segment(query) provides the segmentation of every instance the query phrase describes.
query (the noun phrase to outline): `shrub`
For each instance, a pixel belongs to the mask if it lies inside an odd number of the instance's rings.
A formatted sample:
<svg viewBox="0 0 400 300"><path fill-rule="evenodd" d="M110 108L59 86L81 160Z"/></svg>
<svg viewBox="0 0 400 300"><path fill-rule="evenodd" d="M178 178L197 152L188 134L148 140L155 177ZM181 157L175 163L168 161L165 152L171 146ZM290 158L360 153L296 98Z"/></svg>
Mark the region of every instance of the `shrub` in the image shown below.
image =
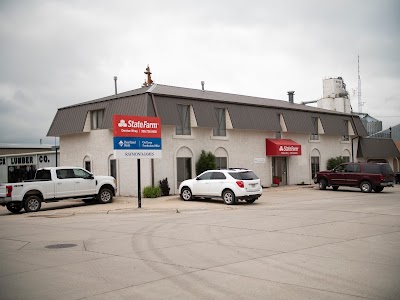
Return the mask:
<svg viewBox="0 0 400 300"><path fill-rule="evenodd" d="M328 159L327 164L327 170L330 170L334 168L340 164L346 162L342 156L338 156L338 157Z"/></svg>
<svg viewBox="0 0 400 300"><path fill-rule="evenodd" d="M159 180L159 187L161 191L163 197L164 196L169 196L170 189L168 181L168 179L166 178L162 180Z"/></svg>
<svg viewBox="0 0 400 300"><path fill-rule="evenodd" d="M143 190L143 197L146 198L156 198L161 196L161 189L159 187L145 186Z"/></svg>
<svg viewBox="0 0 400 300"><path fill-rule="evenodd" d="M215 155L210 152L210 151L206 153L203 149L197 162L196 163L196 175L198 175L205 171L209 170L216 169L216 159Z"/></svg>

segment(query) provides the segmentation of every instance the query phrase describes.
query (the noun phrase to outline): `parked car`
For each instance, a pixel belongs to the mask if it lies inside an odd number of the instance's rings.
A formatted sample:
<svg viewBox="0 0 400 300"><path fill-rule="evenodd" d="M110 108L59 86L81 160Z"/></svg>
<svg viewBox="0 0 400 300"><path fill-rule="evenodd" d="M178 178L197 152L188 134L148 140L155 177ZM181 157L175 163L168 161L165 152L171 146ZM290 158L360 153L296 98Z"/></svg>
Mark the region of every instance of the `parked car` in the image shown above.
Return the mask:
<svg viewBox="0 0 400 300"><path fill-rule="evenodd" d="M225 169L223 170L209 170L204 172L195 178L183 181L179 187L179 192L182 199L186 201L190 200L195 197L206 198L222 198L225 204L231 205L236 204L238 200L244 200L249 203L252 203L260 197L262 193L262 187L259 178L255 175L253 171L245 169Z"/></svg>
<svg viewBox="0 0 400 300"><path fill-rule="evenodd" d="M336 190L341 186L353 187L360 188L362 192L368 193L373 190L376 192L381 192L386 187L394 185L394 174L389 164L385 163L347 163L341 164L332 170L327 171L317 172L314 182L319 184L319 189L324 190L331 185L334 191Z"/></svg>
<svg viewBox="0 0 400 300"><path fill-rule="evenodd" d="M94 199L99 203L107 203L111 202L116 191L115 179L110 176L96 176L84 169L77 167L53 167L51 168L44 168L36 170L35 179L17 183L7 183L0 185L0 205L6 206L8 210L14 213L18 213L24 208L26 212L34 212L39 210L42 202L50 202L73 198L82 199L85 203Z"/></svg>

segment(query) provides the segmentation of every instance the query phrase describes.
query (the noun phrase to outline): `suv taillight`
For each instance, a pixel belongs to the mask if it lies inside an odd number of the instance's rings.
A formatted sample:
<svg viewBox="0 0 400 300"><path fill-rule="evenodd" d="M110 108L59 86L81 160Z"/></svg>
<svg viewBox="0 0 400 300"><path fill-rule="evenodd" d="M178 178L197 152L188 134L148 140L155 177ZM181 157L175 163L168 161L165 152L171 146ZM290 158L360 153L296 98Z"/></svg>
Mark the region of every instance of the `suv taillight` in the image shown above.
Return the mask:
<svg viewBox="0 0 400 300"><path fill-rule="evenodd" d="M244 184L243 181L236 181L236 183L240 188L244 188Z"/></svg>
<svg viewBox="0 0 400 300"><path fill-rule="evenodd" d="M11 197L13 187L11 186L6 186L6 197Z"/></svg>
<svg viewBox="0 0 400 300"><path fill-rule="evenodd" d="M383 182L384 180L384 175L382 174L380 174L380 181Z"/></svg>

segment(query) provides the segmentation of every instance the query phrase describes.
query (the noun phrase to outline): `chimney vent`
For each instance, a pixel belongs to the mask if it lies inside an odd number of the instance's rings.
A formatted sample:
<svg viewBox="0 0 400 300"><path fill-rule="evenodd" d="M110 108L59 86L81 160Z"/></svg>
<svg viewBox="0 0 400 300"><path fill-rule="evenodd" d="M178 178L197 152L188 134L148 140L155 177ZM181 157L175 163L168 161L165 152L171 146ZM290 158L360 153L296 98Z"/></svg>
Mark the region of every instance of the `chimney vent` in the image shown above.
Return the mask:
<svg viewBox="0 0 400 300"><path fill-rule="evenodd" d="M294 95L295 91L288 91L289 101L289 103L294 103Z"/></svg>
<svg viewBox="0 0 400 300"><path fill-rule="evenodd" d="M114 76L114 81L115 91L115 95L117 95L117 76Z"/></svg>
<svg viewBox="0 0 400 300"><path fill-rule="evenodd" d="M204 81L201 81L202 89L202 91L204 91L204 87L205 83Z"/></svg>

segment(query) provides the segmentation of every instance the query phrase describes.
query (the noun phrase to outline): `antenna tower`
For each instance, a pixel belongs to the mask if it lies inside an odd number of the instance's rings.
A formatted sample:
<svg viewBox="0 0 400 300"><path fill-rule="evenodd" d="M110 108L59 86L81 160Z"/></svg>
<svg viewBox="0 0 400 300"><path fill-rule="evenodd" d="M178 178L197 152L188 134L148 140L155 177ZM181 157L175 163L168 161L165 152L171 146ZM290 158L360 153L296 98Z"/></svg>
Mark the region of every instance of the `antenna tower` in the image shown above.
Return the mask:
<svg viewBox="0 0 400 300"><path fill-rule="evenodd" d="M362 107L364 104L361 99L361 85L360 68L360 59L358 54L358 86L357 90L358 102L358 109L359 113L362 113Z"/></svg>

